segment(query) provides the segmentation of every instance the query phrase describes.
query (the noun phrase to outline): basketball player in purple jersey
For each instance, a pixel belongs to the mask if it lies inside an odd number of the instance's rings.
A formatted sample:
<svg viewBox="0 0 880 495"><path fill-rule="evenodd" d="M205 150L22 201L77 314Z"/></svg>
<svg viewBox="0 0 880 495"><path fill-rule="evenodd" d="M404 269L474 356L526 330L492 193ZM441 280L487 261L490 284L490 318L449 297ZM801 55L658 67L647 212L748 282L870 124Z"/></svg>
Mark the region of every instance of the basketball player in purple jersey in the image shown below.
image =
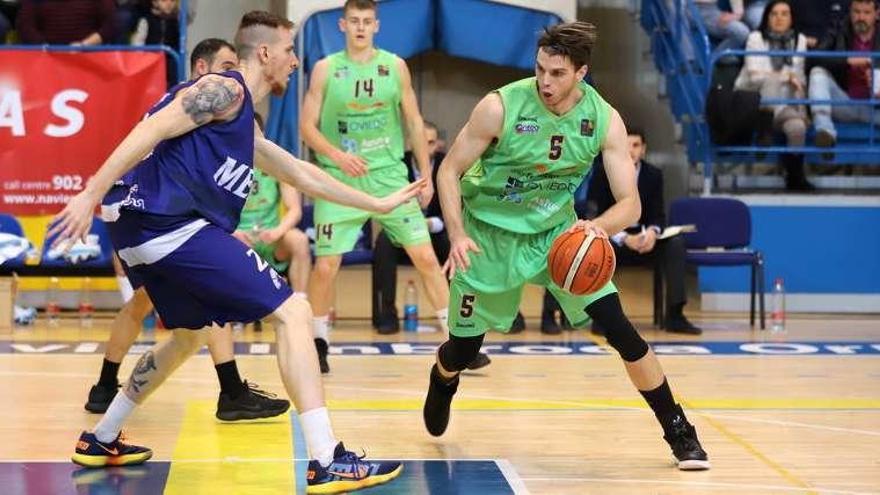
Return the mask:
<svg viewBox="0 0 880 495"><path fill-rule="evenodd" d="M172 88L120 144L91 179L86 189L72 199L55 219L48 236L58 235L56 242L82 237L88 232L94 210L103 198L102 210L116 250L129 276L139 278L167 327L176 330L171 338L151 348L140 359L122 393L118 393L92 432L82 432L71 460L89 467L136 464L146 461L153 454L148 448L122 443L120 431L125 420L182 362L202 346L205 332L186 331L234 321L250 321L270 316L275 324L279 367L284 385L297 407L311 458L307 475L307 493L338 493L383 483L399 475L403 466L398 462L369 462L346 450L333 433L325 403L316 352L311 338L311 308L303 298L293 297L291 289L275 271L252 250L232 236L249 190L254 160L267 173L311 195L366 210L386 213L417 195L425 182L415 182L380 200L339 183L313 165L296 159L254 130L253 105L270 93L281 94L298 62L293 52L291 21L258 10L243 16L235 40L241 63L239 70L207 75Z"/></svg>

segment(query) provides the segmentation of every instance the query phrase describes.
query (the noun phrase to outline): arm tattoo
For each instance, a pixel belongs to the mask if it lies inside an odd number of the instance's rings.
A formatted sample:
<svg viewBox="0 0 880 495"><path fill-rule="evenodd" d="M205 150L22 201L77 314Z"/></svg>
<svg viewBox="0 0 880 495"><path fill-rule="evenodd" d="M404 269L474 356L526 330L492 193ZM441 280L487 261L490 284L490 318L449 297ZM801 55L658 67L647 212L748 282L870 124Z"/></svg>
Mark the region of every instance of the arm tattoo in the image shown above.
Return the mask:
<svg viewBox="0 0 880 495"><path fill-rule="evenodd" d="M148 351L141 356L134 369L128 384L128 390L136 393L140 393L140 388L147 384L149 380L143 376L151 370L157 370L153 353L152 351Z"/></svg>
<svg viewBox="0 0 880 495"><path fill-rule="evenodd" d="M238 84L233 81L228 83L216 81L215 78L201 81L189 89L182 99L182 103L184 110L194 122L201 125L211 121L215 116L226 112L241 100L242 93Z"/></svg>

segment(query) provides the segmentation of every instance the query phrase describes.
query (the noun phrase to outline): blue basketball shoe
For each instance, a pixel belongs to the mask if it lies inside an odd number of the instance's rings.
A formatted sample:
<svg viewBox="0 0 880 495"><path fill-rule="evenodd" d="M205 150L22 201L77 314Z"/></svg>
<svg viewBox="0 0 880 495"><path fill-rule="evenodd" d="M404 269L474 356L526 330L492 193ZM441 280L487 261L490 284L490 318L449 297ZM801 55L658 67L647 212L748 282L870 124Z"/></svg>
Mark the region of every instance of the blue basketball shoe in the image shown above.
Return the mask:
<svg viewBox="0 0 880 495"><path fill-rule="evenodd" d="M121 432L116 439L108 443L100 442L93 433L83 431L78 441L74 454L70 459L75 463L83 466L90 467L120 466L141 464L151 458L153 453L149 448L126 444L123 442L124 438Z"/></svg>
<svg viewBox="0 0 880 495"><path fill-rule="evenodd" d="M335 448L334 459L328 467L322 467L316 459L309 462L307 473L307 494L332 494L352 491L385 483L397 477L402 471L403 467L401 463L396 461L373 462L364 460L364 456L357 456L354 452L346 451L341 441Z"/></svg>

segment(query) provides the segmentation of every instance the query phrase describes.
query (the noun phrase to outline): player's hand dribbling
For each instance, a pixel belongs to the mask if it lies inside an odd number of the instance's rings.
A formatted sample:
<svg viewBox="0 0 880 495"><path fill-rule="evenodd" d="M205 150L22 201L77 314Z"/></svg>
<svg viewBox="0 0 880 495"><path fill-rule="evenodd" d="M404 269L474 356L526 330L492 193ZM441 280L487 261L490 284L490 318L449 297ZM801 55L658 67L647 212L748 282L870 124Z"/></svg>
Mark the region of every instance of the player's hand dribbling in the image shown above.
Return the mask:
<svg viewBox="0 0 880 495"><path fill-rule="evenodd" d="M393 210L400 205L420 194L427 182L425 178L422 178L412 183L411 183L388 196L376 199L377 203L375 210L380 213L387 213Z"/></svg>
<svg viewBox="0 0 880 495"><path fill-rule="evenodd" d="M347 175L351 177L357 177L365 175L367 172L367 163L362 158L352 154L341 151L338 151L337 153L330 157L337 166Z"/></svg>
<svg viewBox="0 0 880 495"><path fill-rule="evenodd" d="M64 242L69 240L73 241L80 240L84 241L90 230L95 210L100 198L95 198L88 187L69 200L64 209L55 216L50 224L50 228L47 234L47 239L57 235L52 244L53 248Z"/></svg>
<svg viewBox="0 0 880 495"><path fill-rule="evenodd" d="M455 238L451 239L449 256L446 262L442 268L443 273L451 280L456 271L466 271L470 266L469 252L480 253L481 251L475 242L469 237L465 235L459 238Z"/></svg>
<svg viewBox="0 0 880 495"><path fill-rule="evenodd" d="M566 232L574 232L578 230L591 231L599 238L607 238L608 236L607 232L601 227L592 220L577 220Z"/></svg>

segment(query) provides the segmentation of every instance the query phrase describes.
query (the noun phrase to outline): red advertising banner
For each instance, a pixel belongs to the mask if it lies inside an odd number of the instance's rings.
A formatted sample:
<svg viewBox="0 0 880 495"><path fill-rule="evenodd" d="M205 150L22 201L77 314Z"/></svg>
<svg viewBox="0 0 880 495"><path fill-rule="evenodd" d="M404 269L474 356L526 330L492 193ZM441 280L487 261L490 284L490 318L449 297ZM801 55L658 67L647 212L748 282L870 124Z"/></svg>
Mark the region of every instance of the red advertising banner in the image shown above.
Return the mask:
<svg viewBox="0 0 880 495"><path fill-rule="evenodd" d="M0 50L0 212L22 215L50 214L59 211L67 201L84 187L90 177L143 115L166 91L165 55L157 52L52 52Z"/></svg>

